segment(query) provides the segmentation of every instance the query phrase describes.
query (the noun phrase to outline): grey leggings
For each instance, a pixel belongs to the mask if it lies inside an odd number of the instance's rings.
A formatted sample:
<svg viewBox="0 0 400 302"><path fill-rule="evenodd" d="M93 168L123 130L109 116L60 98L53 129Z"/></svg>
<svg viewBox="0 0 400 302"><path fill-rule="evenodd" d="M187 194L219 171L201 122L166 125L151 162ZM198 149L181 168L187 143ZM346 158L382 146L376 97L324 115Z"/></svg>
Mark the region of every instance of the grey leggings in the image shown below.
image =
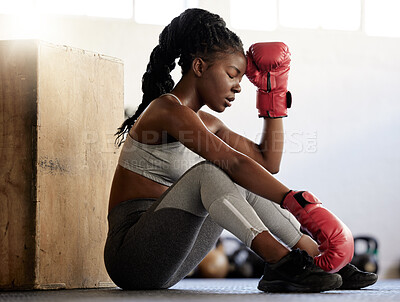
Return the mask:
<svg viewBox="0 0 400 302"><path fill-rule="evenodd" d="M108 216L109 230L104 253L105 265L112 280L122 289L157 289L171 287L192 271L214 246L224 227L249 246L256 235L263 231L268 230L291 248L301 237L298 223L292 215L275 204L250 192L235 184L224 171L212 164L205 161L196 165L189 170L158 199L138 199L122 202L110 211Z"/></svg>

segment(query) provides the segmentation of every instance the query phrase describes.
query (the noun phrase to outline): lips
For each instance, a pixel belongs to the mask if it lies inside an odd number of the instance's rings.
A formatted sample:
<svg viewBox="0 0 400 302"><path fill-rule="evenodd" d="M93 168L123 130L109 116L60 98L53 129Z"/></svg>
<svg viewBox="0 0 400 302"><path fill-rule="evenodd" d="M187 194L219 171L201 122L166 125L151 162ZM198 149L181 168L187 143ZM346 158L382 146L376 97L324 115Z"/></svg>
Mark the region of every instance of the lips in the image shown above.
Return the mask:
<svg viewBox="0 0 400 302"><path fill-rule="evenodd" d="M236 99L233 97L229 97L231 98L226 98L226 104L228 105L225 105L229 107L233 104L230 104Z"/></svg>
<svg viewBox="0 0 400 302"><path fill-rule="evenodd" d="M225 99L225 107L230 107L232 105L230 100L229 99Z"/></svg>

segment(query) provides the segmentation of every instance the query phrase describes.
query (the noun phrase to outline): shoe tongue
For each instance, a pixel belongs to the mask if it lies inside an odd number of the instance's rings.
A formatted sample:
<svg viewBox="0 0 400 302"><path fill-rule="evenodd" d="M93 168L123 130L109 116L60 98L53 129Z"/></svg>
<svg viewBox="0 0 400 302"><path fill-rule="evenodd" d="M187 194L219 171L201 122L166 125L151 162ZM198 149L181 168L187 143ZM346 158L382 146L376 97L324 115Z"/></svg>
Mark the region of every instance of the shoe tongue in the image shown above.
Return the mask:
<svg viewBox="0 0 400 302"><path fill-rule="evenodd" d="M288 254L281 259L281 260L271 266L278 267L284 265L289 262L291 262L293 267L303 267L307 262L307 258L305 257L309 257L308 254L304 255L305 252L298 249L294 250L293 250Z"/></svg>
<svg viewBox="0 0 400 302"><path fill-rule="evenodd" d="M308 266L312 266L314 263L314 261L312 257L308 255L309 254L305 251L297 249L296 252L296 257L295 262L297 266L301 267Z"/></svg>

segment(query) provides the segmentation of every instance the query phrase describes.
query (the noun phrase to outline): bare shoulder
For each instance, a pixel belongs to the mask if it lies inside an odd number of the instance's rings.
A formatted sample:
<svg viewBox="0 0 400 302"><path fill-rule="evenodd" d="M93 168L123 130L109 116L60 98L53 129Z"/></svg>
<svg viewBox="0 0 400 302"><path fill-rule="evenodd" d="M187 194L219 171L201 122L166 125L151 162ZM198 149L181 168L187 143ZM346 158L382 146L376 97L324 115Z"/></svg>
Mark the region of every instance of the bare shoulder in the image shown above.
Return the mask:
<svg viewBox="0 0 400 302"><path fill-rule="evenodd" d="M215 134L216 133L224 126L224 124L220 119L213 115L204 111L200 110L199 109L198 115L203 122L210 131Z"/></svg>
<svg viewBox="0 0 400 302"><path fill-rule="evenodd" d="M145 112L146 116L146 121L150 119L154 122L161 122L168 123L173 122L176 124L182 122L190 123L193 119L198 121L202 121L207 128L212 132L215 133L224 125L222 121L215 116L211 114L201 110L200 109L197 113L188 107L180 105L177 100L170 96L164 95L153 100Z"/></svg>
<svg viewBox="0 0 400 302"><path fill-rule="evenodd" d="M161 115L167 112L173 113L176 111L181 111L178 109L182 109L183 106L175 99L169 96L165 95L163 95L153 100L148 107L148 110L145 111L152 111L151 113L154 115Z"/></svg>
<svg viewBox="0 0 400 302"><path fill-rule="evenodd" d="M159 144L165 142L165 134L167 133L168 142L178 138L172 134L174 128L176 133L179 129L184 130L187 125L193 123L193 120L196 119L201 122L199 117L191 110L170 97L162 96L153 100L141 115L130 130L130 135L140 142L150 144Z"/></svg>
<svg viewBox="0 0 400 302"><path fill-rule="evenodd" d="M161 97L154 100L143 114L131 130L137 135L140 142L155 143L159 143L164 140L159 136L165 133L172 139L179 141L189 149L198 154L205 159L220 164L232 161L232 165L237 164L238 152L223 141L217 134L219 125L223 123L217 118L210 114L203 112L196 112L187 106L183 106L174 99ZM144 140L142 136L148 133L151 136L149 140ZM156 139L152 138L156 135Z"/></svg>
<svg viewBox="0 0 400 302"><path fill-rule="evenodd" d="M178 101L169 96L160 96L152 101L146 109L136 123L144 126L153 128L157 128L164 129L164 124L168 123L172 123L176 124L185 119L190 119L197 118L193 111L186 107L181 105Z"/></svg>

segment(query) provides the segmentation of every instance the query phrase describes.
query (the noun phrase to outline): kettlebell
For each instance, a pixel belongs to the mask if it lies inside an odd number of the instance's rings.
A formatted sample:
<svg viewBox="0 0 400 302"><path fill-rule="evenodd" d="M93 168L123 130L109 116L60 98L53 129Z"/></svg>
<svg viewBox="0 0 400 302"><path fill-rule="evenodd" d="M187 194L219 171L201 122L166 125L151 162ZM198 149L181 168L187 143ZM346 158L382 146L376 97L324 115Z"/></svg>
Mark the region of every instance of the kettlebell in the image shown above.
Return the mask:
<svg viewBox="0 0 400 302"><path fill-rule="evenodd" d="M231 241L232 243L236 243L236 247L232 254L228 256L230 267L229 272L226 278L260 278L264 271L264 261L256 254L244 245L242 242L235 238L230 237L224 239L224 241Z"/></svg>
<svg viewBox="0 0 400 302"><path fill-rule="evenodd" d="M224 248L221 241L219 240L215 248L208 253L198 266L198 271L199 277L206 278L224 278L228 274L229 266L228 258L225 253Z"/></svg>
<svg viewBox="0 0 400 302"><path fill-rule="evenodd" d="M378 243L376 239L372 237L368 236L358 236L354 238L354 255L351 263L356 266L360 270L373 273L377 273L378 269L378 263L377 259L378 249ZM364 249L360 250L360 244L364 245Z"/></svg>

